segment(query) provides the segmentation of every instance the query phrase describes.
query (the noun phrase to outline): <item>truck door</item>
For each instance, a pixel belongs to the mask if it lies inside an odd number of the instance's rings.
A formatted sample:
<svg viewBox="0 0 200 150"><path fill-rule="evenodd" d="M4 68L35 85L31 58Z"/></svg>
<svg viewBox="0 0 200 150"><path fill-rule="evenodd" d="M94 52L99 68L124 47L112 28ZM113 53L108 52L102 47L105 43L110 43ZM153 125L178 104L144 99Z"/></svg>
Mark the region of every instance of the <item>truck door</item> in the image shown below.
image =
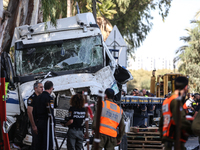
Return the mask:
<svg viewBox="0 0 200 150"><path fill-rule="evenodd" d="M14 81L15 74L11 60L9 54L5 52L4 51L1 55L1 76L4 76L7 85L6 96L6 111L8 116L10 116L19 115L20 113L20 106L19 108L20 103L19 99L18 88L16 88L15 79Z"/></svg>
<svg viewBox="0 0 200 150"><path fill-rule="evenodd" d="M11 60L9 54L5 52L4 51L1 55L1 62L2 76L5 76L6 82L9 83L8 89L11 90L15 90L15 88L14 79L15 75Z"/></svg>

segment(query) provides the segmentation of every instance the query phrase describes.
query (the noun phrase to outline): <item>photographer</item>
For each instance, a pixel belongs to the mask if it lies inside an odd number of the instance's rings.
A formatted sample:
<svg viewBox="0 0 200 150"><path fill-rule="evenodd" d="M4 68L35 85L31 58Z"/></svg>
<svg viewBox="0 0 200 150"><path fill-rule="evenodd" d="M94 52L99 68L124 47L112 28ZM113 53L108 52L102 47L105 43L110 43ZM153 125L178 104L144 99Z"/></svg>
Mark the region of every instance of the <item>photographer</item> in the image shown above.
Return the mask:
<svg viewBox="0 0 200 150"><path fill-rule="evenodd" d="M71 106L69 110L69 121L64 125L69 126L69 129L67 135L67 149L70 150L81 150L83 142L84 134L83 132L84 126L85 115L84 100L83 96L81 94L77 94L73 96L72 97L70 100L70 104Z"/></svg>

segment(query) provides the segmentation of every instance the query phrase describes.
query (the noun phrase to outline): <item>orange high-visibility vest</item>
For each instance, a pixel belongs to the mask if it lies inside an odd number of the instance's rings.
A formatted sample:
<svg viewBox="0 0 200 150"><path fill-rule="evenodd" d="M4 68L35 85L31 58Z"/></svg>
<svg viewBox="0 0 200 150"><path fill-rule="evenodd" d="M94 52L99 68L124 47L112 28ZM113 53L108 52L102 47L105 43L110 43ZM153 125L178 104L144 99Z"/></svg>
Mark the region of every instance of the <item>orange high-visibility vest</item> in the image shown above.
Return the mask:
<svg viewBox="0 0 200 150"><path fill-rule="evenodd" d="M174 134L175 130L175 124L176 126L175 122L172 117L172 113L170 109L170 105L172 100L176 99L179 96L177 95L173 95L170 97L165 99L162 106L163 120L163 128L162 133L163 131L163 138L164 136L166 137L170 137L168 138L174 139L175 133ZM185 131L181 130L181 137L180 141L185 143L187 138L183 138L183 137L185 133ZM174 129L173 131L172 127L173 125Z"/></svg>
<svg viewBox="0 0 200 150"><path fill-rule="evenodd" d="M186 114L188 114L188 108L187 110L186 101L183 106L184 111L185 109Z"/></svg>
<svg viewBox="0 0 200 150"><path fill-rule="evenodd" d="M121 120L123 111L118 105L113 102L106 100L104 101L102 101L102 111L100 121L100 127L99 131L102 135L103 134L113 137L117 137L117 128Z"/></svg>
<svg viewBox="0 0 200 150"><path fill-rule="evenodd" d="M187 109L186 102L185 102L183 106L183 109Z"/></svg>

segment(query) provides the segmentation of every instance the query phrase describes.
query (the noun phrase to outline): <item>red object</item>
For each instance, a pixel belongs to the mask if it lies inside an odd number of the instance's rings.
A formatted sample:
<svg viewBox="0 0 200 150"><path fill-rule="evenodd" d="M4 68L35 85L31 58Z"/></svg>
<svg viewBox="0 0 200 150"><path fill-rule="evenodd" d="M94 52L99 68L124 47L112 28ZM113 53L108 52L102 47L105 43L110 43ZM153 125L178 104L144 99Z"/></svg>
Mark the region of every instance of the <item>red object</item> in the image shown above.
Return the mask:
<svg viewBox="0 0 200 150"><path fill-rule="evenodd" d="M190 117L192 118L186 118L187 120L192 121L194 120L194 117Z"/></svg>
<svg viewBox="0 0 200 150"><path fill-rule="evenodd" d="M91 119L93 120L93 115L92 111L90 107L88 107L88 111Z"/></svg>
<svg viewBox="0 0 200 150"><path fill-rule="evenodd" d="M194 117L187 115L186 114L186 119L190 121L193 121L194 119Z"/></svg>
<svg viewBox="0 0 200 150"><path fill-rule="evenodd" d="M4 98L5 96L5 78L1 78L0 91L0 112L1 124L3 128L3 122L6 121L6 102ZM3 129L1 129L3 134L4 148L6 150L10 150L9 138L7 133L4 133Z"/></svg>

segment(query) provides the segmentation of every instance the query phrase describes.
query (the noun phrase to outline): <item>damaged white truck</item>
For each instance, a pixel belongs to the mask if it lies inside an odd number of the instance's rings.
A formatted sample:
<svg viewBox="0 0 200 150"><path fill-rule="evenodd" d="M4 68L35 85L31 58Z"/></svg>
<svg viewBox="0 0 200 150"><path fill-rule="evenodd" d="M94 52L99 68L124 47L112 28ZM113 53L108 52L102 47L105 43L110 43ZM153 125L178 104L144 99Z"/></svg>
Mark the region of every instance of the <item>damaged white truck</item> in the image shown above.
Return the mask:
<svg viewBox="0 0 200 150"><path fill-rule="evenodd" d="M72 95L78 92L87 90L89 94L89 101L95 101L99 90L103 91L107 88L113 88L116 95L119 94L118 100L120 100L120 86L132 78L128 71L119 66L116 62L103 40L101 32L93 17L92 13L85 13L83 14L77 14L76 16L57 20L57 26L53 27L49 22L30 26L26 25L15 28L15 32L12 42L12 46L14 46L14 59L11 60L10 55L5 52L2 53L1 58L1 64L6 80L9 84L6 98L7 116L7 121L4 127L9 134L9 139L19 145L23 143L29 145L31 144L31 132L26 112L27 100L29 96L33 93L33 84L38 80L44 82L48 80L52 81L54 85L54 89L53 93L55 100L55 108L54 113L57 121L64 119L67 114L69 107L69 100ZM56 133L57 137L62 139L66 132L66 128L58 124L56 126Z"/></svg>

